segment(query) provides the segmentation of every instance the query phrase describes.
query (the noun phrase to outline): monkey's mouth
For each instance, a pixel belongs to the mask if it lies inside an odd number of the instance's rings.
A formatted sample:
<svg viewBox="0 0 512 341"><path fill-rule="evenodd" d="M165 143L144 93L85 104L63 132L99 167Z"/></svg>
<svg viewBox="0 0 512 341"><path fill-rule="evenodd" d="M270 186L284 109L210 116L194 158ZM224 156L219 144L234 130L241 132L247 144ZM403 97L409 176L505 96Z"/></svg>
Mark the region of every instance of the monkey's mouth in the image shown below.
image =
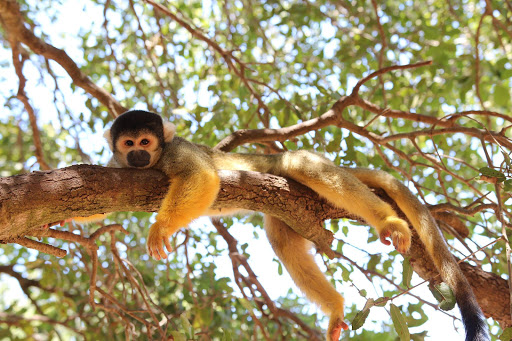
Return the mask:
<svg viewBox="0 0 512 341"><path fill-rule="evenodd" d="M136 151L132 151L128 153L127 158L128 165L132 167L138 168L142 168L149 167L151 159L151 156L147 151L143 150L138 150Z"/></svg>

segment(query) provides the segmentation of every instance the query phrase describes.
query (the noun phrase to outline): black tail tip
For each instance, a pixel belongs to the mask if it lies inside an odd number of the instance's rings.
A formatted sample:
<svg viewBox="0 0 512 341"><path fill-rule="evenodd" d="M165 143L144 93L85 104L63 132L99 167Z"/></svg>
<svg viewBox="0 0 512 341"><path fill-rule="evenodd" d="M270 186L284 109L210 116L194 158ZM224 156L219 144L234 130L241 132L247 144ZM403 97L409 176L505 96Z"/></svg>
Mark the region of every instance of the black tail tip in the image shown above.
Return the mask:
<svg viewBox="0 0 512 341"><path fill-rule="evenodd" d="M462 317L466 332L466 336L465 341L490 341L490 337L488 331L488 327L483 315L478 305L474 305L470 304L469 307L466 304L465 310L461 305L460 308Z"/></svg>

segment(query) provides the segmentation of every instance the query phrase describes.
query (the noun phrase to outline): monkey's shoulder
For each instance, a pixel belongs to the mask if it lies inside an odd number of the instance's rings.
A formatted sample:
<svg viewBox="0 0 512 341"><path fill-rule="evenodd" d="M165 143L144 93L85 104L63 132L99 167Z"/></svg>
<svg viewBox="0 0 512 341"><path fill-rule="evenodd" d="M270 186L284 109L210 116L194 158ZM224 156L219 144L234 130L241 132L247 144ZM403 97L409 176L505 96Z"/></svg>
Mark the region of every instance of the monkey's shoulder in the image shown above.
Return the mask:
<svg viewBox="0 0 512 341"><path fill-rule="evenodd" d="M214 151L210 147L194 143L180 137L175 137L170 141L166 142L163 148L163 152L162 157L168 156L176 159L183 158L189 158L192 156L207 157L205 158L212 157Z"/></svg>
<svg viewBox="0 0 512 341"><path fill-rule="evenodd" d="M164 171L167 175L172 175L189 171L193 171L199 167L213 167L213 161L212 156L214 152L209 147L193 143L181 137L175 137L170 141L165 143L159 160L153 168Z"/></svg>

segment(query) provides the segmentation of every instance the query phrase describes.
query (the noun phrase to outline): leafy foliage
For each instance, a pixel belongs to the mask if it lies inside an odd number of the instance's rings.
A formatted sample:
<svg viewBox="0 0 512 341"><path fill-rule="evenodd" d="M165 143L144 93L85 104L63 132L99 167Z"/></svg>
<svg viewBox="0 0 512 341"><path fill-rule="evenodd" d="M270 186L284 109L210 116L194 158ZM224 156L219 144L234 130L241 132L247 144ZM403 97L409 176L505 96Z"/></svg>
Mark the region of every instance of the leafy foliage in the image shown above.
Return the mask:
<svg viewBox="0 0 512 341"><path fill-rule="evenodd" d="M355 83L372 72L387 66L433 60L433 65L383 74L364 83L358 95L382 109L377 114L365 105L350 106L342 113L345 121L274 143L259 141L237 147L240 152L266 152L304 148L319 151L343 166L382 168L406 182L427 204L452 204L475 244L466 242L471 252L500 236L510 217L512 185L509 137L511 120L506 115L510 109L512 73L510 20L512 5L498 1L383 1L319 1L178 0L166 5L186 26L147 2L90 0L81 2L19 0L27 26L41 39L63 50L79 65L81 71L125 106L156 111L177 124L179 136L211 146L237 130L287 127L314 119L327 112L338 99L351 94ZM99 266L94 310L87 298L90 287L92 255L80 245L59 240L45 241L69 251L67 258L59 259L8 243L0 250L1 278L22 291L13 296L12 289L0 284L0 339L25 340L40 333L48 339L92 339L159 338L219 340L280 339L310 339L326 322L292 291L281 295L277 305L299 317L306 327L279 315L260 299L262 294L233 281L225 243L208 223L179 234L174 241L176 252L163 264L148 259L144 245L151 214L123 212L110 216L108 222L117 222L128 228L129 236L104 235L97 241ZM27 81L24 90L36 112L37 126L31 125L26 109L17 98L18 84L5 27L0 30L0 96L5 104L0 116L0 176L7 176L39 169L33 137L36 130L40 132L43 158L52 168L85 162L104 164L109 154L99 135L112 119L110 108L71 81L68 74L54 61L48 61L22 45L23 71ZM371 229L363 239L372 247L363 252L353 239L355 228L343 221L327 223L339 239L335 248L345 257L324 263L334 283L346 290L355 285L360 296L392 297L418 282L407 259L402 266L396 252L381 254L376 233ZM369 309L384 311L380 298L364 309L366 297L360 297L357 306L347 298L347 319L358 329L343 336L352 340L376 340L409 339L407 326L421 329L410 337L423 340L426 317L420 300L410 299L401 307L390 304L392 320L376 323ZM506 243L499 242L475 256L482 268L501 276L507 275ZM257 238L262 217L254 215L222 221L227 228L243 223ZM492 210L481 210L472 215L461 213L482 203L497 203L500 197L503 219ZM255 264L261 259L248 251L250 246L238 245L238 252ZM70 230L89 236L98 226L71 226ZM275 281L281 280L282 267L277 260ZM470 252L454 243L458 257ZM390 114L389 110L403 111L404 115Z"/></svg>

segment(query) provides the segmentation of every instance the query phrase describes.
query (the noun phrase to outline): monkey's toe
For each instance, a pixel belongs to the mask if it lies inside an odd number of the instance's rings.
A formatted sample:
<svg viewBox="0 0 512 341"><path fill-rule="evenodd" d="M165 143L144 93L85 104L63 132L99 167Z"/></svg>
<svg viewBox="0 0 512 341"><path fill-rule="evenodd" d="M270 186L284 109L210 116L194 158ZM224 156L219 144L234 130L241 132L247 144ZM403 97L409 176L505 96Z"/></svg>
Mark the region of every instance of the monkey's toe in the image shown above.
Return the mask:
<svg viewBox="0 0 512 341"><path fill-rule="evenodd" d="M409 228L407 223L403 220L397 217L388 217L385 221L384 226L380 232L380 238L381 242L387 245L391 244L388 238L391 238L393 244L397 251L401 253L406 253L410 247L411 239L411 232Z"/></svg>
<svg viewBox="0 0 512 341"><path fill-rule="evenodd" d="M409 250L410 244L410 236L405 236L398 232L396 232L392 234L393 244L396 250L401 253L405 253Z"/></svg>
<svg viewBox="0 0 512 341"><path fill-rule="evenodd" d="M343 318L338 318L333 321L331 320L329 324L329 327L327 335L327 341L338 341L340 338L342 330L348 330L348 326L343 320Z"/></svg>

